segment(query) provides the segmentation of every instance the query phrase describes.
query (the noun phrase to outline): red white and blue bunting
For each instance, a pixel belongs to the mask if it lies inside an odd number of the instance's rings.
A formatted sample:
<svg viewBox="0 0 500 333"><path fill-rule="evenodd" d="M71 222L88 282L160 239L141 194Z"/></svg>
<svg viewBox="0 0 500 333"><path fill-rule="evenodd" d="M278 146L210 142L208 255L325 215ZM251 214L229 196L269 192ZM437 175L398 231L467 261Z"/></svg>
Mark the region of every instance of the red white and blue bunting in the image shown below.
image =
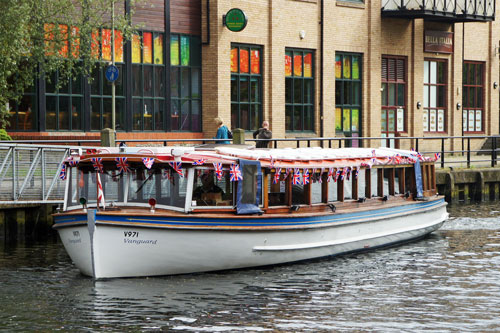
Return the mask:
<svg viewBox="0 0 500 333"><path fill-rule="evenodd" d="M131 171L131 170L129 167L129 165L126 157L117 157L115 159L117 166L118 171L121 173L127 173Z"/></svg>
<svg viewBox="0 0 500 333"><path fill-rule="evenodd" d="M230 181L238 181L243 179L242 172L241 174L240 166L237 164L231 164L229 174L230 172Z"/></svg>

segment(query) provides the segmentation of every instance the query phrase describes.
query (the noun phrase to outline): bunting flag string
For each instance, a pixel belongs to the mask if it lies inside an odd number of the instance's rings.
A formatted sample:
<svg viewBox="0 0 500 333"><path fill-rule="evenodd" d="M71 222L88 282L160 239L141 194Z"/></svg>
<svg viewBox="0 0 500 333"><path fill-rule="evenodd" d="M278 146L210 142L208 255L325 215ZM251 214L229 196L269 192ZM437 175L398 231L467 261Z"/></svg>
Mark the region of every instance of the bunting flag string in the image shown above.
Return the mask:
<svg viewBox="0 0 500 333"><path fill-rule="evenodd" d="M213 163L216 175L217 175L217 179L220 180L222 179L223 175L222 163L218 162L220 163Z"/></svg>
<svg viewBox="0 0 500 333"><path fill-rule="evenodd" d="M331 182L334 178L334 169L335 168L331 167L329 169L327 180L327 182Z"/></svg>
<svg viewBox="0 0 500 333"><path fill-rule="evenodd" d="M202 159L204 158L200 159L194 162L193 163L194 166L199 166L205 164L206 160L207 159Z"/></svg>
<svg viewBox="0 0 500 333"><path fill-rule="evenodd" d="M342 173L341 169L337 169L336 173L335 174L334 182L337 182L339 177L340 177L341 173Z"/></svg>
<svg viewBox="0 0 500 333"><path fill-rule="evenodd" d="M142 158L142 160L147 169L151 169L152 165L153 167L154 162L154 158L149 158L146 157Z"/></svg>
<svg viewBox="0 0 500 333"><path fill-rule="evenodd" d="M311 181L314 183L318 181L317 174L318 170L317 168L313 168L312 174L311 177Z"/></svg>
<svg viewBox="0 0 500 333"><path fill-rule="evenodd" d="M356 167L355 178L357 179L359 177L360 167Z"/></svg>
<svg viewBox="0 0 500 333"><path fill-rule="evenodd" d="M434 161L438 161L436 160L440 159L441 155L440 153L435 153L434 156Z"/></svg>
<svg viewBox="0 0 500 333"><path fill-rule="evenodd" d="M68 162L70 167L76 167L78 164L79 162L80 161L73 158L71 158Z"/></svg>
<svg viewBox="0 0 500 333"><path fill-rule="evenodd" d="M64 162L61 167L61 170L59 175L59 179L62 180L66 180L67 176L66 164Z"/></svg>
<svg viewBox="0 0 500 333"><path fill-rule="evenodd" d="M323 176L322 176L325 170L324 168L321 168L318 180L319 183L322 183L323 181Z"/></svg>
<svg viewBox="0 0 500 333"><path fill-rule="evenodd" d="M372 152L371 165L375 165L376 161L376 151L374 150L372 150Z"/></svg>
<svg viewBox="0 0 500 333"><path fill-rule="evenodd" d="M184 177L184 174L182 168L182 162L169 162L169 165L173 168L174 172L175 170L180 177Z"/></svg>
<svg viewBox="0 0 500 333"><path fill-rule="evenodd" d="M347 167L346 170L346 180L349 181L350 179L351 174L352 170L352 168L351 167Z"/></svg>
<svg viewBox="0 0 500 333"><path fill-rule="evenodd" d="M309 170L306 168L305 170L304 168L302 180L303 185L306 185L310 183L310 177Z"/></svg>
<svg viewBox="0 0 500 333"><path fill-rule="evenodd" d="M117 157L115 159L117 166L118 171L121 173L126 173L131 171L126 157Z"/></svg>
<svg viewBox="0 0 500 333"><path fill-rule="evenodd" d="M286 180L289 175L291 172L291 168L286 168L286 170L283 180Z"/></svg>
<svg viewBox="0 0 500 333"><path fill-rule="evenodd" d="M94 170L100 173L103 173L103 169L102 158L91 158L91 161L93 165Z"/></svg>
<svg viewBox="0 0 500 333"><path fill-rule="evenodd" d="M230 172L230 181L238 181L243 179L242 172L241 174L240 166L237 164L231 164L229 174Z"/></svg>
<svg viewBox="0 0 500 333"><path fill-rule="evenodd" d="M279 182L281 173L281 168L276 168L276 169L273 179L273 184L277 184Z"/></svg>
<svg viewBox="0 0 500 333"><path fill-rule="evenodd" d="M343 168L341 173L340 178L342 180L344 180L347 173L347 168Z"/></svg>
<svg viewBox="0 0 500 333"><path fill-rule="evenodd" d="M293 179L292 181L293 185L300 185L301 183L301 177L299 168L295 168L294 170Z"/></svg>

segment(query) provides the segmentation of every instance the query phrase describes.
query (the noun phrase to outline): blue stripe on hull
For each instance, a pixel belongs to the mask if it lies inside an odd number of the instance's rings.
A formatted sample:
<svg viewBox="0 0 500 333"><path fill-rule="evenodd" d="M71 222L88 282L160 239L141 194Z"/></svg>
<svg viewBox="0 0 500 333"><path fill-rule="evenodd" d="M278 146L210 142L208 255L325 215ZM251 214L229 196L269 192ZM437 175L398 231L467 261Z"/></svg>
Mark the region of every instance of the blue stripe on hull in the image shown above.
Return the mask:
<svg viewBox="0 0 500 333"><path fill-rule="evenodd" d="M443 199L426 202L418 202L410 204L387 208L347 213L330 214L318 216L310 216L279 218L256 216L249 216L245 218L222 218L218 217L210 218L198 218L187 215L181 218L177 217L173 218L159 217L150 216L146 215L142 217L131 217L112 215L106 215L100 212L97 216L97 223L144 226L155 227L205 227L217 228L260 227L317 227L334 223L359 221L358 220L376 219L390 216L410 214L420 211L438 207L445 204ZM72 216L55 216L55 226L60 227L78 224L82 223L86 223L87 215L76 215Z"/></svg>

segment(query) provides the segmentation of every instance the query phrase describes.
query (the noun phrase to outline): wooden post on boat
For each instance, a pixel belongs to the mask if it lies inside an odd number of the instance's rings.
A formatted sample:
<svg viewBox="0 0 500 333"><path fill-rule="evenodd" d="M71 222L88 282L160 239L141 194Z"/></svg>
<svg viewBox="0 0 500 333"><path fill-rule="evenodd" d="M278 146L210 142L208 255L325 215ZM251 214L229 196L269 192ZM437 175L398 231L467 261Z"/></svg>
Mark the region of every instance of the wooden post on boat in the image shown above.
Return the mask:
<svg viewBox="0 0 500 333"><path fill-rule="evenodd" d="M243 129L238 128L233 130L233 144L245 145L245 133L244 129Z"/></svg>

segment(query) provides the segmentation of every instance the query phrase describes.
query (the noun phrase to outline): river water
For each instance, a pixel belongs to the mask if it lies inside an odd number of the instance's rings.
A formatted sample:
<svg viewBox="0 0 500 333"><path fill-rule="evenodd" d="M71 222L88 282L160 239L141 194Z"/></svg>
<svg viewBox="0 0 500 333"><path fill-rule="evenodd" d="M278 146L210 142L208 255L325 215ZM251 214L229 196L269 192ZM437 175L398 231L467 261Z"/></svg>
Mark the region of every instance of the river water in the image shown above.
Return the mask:
<svg viewBox="0 0 500 333"><path fill-rule="evenodd" d="M425 239L404 245L365 253L274 267L223 272L154 278L118 279L96 282L79 274L57 239L8 244L0 240L0 331L8 332L34 330L41 331L157 331L202 332L268 331L277 332L340 332L344 331L373 332L500 332L500 204L453 207L449 209L451 217L442 228Z"/></svg>

